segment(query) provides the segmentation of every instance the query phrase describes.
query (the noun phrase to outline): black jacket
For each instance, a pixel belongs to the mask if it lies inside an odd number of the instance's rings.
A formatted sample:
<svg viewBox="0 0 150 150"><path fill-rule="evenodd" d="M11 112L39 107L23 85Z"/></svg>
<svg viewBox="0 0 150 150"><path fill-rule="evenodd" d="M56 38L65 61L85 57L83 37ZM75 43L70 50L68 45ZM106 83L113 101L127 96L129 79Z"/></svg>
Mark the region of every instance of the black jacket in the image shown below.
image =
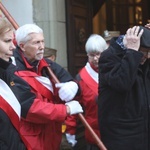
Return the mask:
<svg viewBox="0 0 150 150"><path fill-rule="evenodd" d="M0 149L3 150L26 150L26 147L22 141L20 135L16 129L13 125L10 119L3 109L1 107L0 109ZM11 89L11 90L15 91L16 95L18 92L16 88L15 87L17 86L12 86L10 85L11 81L14 81L14 74L15 68L12 64L1 59L0 60L0 79L2 79ZM22 79L21 81L23 81ZM17 78L18 80L18 77Z"/></svg>
<svg viewBox="0 0 150 150"><path fill-rule="evenodd" d="M115 42L115 38L111 40L110 47L105 51L101 55L99 62L99 84L100 82L99 91L98 109L99 109L98 115L100 131L102 140L107 148L110 150L150 150L149 142L150 138L150 123L149 125L150 117L149 111L150 109L150 63L148 59L144 65L140 65L141 59L143 55L141 52L129 49L124 50Z"/></svg>

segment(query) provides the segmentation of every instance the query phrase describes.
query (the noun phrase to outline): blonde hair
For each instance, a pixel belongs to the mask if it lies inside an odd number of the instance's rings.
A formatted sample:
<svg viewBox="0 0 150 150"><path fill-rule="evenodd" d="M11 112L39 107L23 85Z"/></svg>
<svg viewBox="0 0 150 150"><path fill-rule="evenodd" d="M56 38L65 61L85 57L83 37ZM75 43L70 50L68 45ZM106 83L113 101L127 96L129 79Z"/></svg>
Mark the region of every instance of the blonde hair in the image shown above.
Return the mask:
<svg viewBox="0 0 150 150"><path fill-rule="evenodd" d="M9 21L5 19L7 18L2 17L1 19L0 17L0 36L9 31L14 30L13 26L9 23L11 22L7 22Z"/></svg>

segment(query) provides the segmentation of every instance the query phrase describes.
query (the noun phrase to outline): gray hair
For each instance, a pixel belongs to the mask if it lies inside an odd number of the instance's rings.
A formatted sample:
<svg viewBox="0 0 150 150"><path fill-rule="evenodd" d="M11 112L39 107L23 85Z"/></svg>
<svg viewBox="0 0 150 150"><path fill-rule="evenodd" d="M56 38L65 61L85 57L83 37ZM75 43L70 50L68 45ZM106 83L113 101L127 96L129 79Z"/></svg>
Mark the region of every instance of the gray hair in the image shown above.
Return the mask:
<svg viewBox="0 0 150 150"><path fill-rule="evenodd" d="M103 37L97 34L92 34L88 39L85 45L85 49L87 53L96 52L100 52L100 53L104 51L104 50L108 48L108 46L106 42Z"/></svg>
<svg viewBox="0 0 150 150"><path fill-rule="evenodd" d="M30 37L28 35L32 33L43 33L43 30L38 26L34 24L26 24L22 26L17 29L15 33L15 36L18 47L19 46L21 42L27 42L28 41Z"/></svg>

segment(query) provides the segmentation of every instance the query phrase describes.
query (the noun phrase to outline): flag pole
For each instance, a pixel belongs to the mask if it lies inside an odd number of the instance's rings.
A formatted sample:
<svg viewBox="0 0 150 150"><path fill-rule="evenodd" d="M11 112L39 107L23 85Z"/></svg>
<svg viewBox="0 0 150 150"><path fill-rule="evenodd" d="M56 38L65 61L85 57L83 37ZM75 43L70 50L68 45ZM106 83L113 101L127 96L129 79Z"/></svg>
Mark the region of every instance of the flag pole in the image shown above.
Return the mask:
<svg viewBox="0 0 150 150"><path fill-rule="evenodd" d="M106 148L100 139L88 123L85 119L83 115L80 113L78 115L80 119L85 127L85 129L86 127L95 141L96 141L97 145L100 149L101 150L107 150ZM3 13L5 16L13 26L15 29L18 29L19 26L8 11L7 10L1 2L0 3L0 8ZM50 67L47 67L49 74L52 78L55 83L60 83L56 76L55 75Z"/></svg>

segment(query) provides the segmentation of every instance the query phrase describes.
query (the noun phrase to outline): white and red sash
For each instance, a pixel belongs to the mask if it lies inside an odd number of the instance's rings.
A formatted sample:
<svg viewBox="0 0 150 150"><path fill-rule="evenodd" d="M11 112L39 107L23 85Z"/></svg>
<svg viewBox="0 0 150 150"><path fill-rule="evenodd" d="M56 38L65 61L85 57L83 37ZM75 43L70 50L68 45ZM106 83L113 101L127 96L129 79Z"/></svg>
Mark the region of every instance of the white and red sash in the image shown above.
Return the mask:
<svg viewBox="0 0 150 150"><path fill-rule="evenodd" d="M12 123L17 130L19 129L19 124L21 109L21 107L18 101L13 93L9 87L4 81L0 79L0 108L2 108L6 113L10 119Z"/></svg>
<svg viewBox="0 0 150 150"><path fill-rule="evenodd" d="M15 73L22 78L36 91L45 97L49 99L51 98L49 97L53 97L53 86L50 80L46 77L37 75L36 73L29 71L19 71Z"/></svg>
<svg viewBox="0 0 150 150"><path fill-rule="evenodd" d="M82 79L88 86L97 96L98 93L98 73L96 72L91 68L89 63L87 63L85 67L80 71L80 75Z"/></svg>
<svg viewBox="0 0 150 150"><path fill-rule="evenodd" d="M28 148L28 150L30 150L30 146L26 140L21 136L20 131L20 120L21 108L20 104L14 94L9 87L4 81L0 79L0 108L6 113L10 120L13 125L20 135L21 138L25 144Z"/></svg>

